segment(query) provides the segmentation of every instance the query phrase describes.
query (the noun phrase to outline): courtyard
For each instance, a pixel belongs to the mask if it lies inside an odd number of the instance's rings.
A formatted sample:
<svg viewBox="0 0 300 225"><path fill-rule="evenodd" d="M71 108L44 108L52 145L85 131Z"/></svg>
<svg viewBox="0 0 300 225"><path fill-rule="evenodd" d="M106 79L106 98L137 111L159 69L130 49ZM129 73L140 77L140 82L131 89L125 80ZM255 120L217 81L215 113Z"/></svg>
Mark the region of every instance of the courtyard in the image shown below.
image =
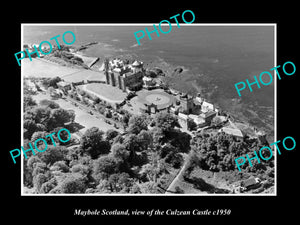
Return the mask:
<svg viewBox="0 0 300 225"><path fill-rule="evenodd" d="M168 107L173 104L175 104L175 97L167 93L162 89L148 90L143 89L137 92L136 91L136 96L130 100L130 104L127 104L123 106L123 108L134 114L140 114L142 110L145 110L146 108L145 104L149 105L153 104L157 105L157 109L160 110L166 109Z"/></svg>

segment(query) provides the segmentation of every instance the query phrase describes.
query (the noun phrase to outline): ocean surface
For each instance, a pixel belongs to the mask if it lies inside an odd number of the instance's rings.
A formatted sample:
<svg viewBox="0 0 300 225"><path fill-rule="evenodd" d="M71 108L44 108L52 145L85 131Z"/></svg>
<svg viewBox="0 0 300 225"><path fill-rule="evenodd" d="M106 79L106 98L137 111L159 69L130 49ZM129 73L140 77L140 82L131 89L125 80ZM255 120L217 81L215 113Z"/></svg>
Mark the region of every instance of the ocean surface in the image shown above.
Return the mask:
<svg viewBox="0 0 300 225"><path fill-rule="evenodd" d="M184 68L184 72L177 76L168 78L168 82L174 87L193 94L200 92L207 100L216 104L233 115L237 119L265 130L269 136L273 136L274 128L274 82L268 86L261 85L260 89L253 85L253 93L246 89L240 93L243 97L239 97L233 84L247 79L252 80L254 75L258 77L261 72L267 71L274 66L274 26L214 26L210 25L202 26L197 25L177 27L174 23L171 32L167 34L161 34L158 38L155 33L151 33L152 41L146 36L140 41L143 45L138 45L133 33L144 28L153 29L152 25L120 26L89 26L85 25L57 26L24 26L23 33L23 43L39 43L59 34L61 35L66 31L71 31L76 35L75 47L88 42L96 41L100 43L88 49L83 53L92 56L100 57L124 55L129 54L137 57L146 63L150 62ZM71 35L66 35L67 41L72 41ZM167 30L167 26L162 29Z"/></svg>

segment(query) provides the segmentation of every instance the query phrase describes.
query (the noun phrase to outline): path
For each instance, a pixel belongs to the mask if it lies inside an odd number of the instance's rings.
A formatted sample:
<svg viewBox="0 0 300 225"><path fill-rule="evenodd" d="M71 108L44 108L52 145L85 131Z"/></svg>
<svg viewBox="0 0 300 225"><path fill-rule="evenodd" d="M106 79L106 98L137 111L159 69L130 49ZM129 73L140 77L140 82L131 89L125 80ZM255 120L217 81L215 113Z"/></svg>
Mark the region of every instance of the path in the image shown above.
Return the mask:
<svg viewBox="0 0 300 225"><path fill-rule="evenodd" d="M175 185L179 180L185 171L186 170L187 160L185 160L185 162L181 169L177 175L171 183L167 189L166 193L168 192L170 193L174 193L175 189Z"/></svg>

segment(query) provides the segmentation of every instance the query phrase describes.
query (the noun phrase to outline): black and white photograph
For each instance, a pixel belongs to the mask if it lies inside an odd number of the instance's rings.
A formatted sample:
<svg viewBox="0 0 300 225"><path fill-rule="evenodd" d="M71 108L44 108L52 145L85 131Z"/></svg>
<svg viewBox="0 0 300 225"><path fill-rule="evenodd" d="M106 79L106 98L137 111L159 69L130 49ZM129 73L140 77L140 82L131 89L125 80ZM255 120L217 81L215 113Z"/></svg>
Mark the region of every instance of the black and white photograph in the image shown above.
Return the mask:
<svg viewBox="0 0 300 225"><path fill-rule="evenodd" d="M195 2L194 6L184 2L159 2L91 2L15 3L13 7L6 7L3 14L2 51L2 131L3 155L2 168L3 205L2 220L14 222L19 217L24 224L147 224L222 224L243 223L272 224L280 219L297 221L298 208L292 204L298 200L296 177L299 170L297 146L298 123L297 110L297 20L296 5L286 2L265 5L260 2Z"/></svg>
<svg viewBox="0 0 300 225"><path fill-rule="evenodd" d="M262 84L256 83L253 77L276 66L276 24L186 24L156 24L22 24L24 59L19 59L22 68L23 88L23 149L30 149L30 142L33 147L23 159L23 194L61 195L65 194L96 195L276 195L276 150L260 149L274 142L275 111L275 87L268 76L260 77ZM236 83L246 84L247 77L249 88L235 87ZM254 150L264 158L255 158Z"/></svg>

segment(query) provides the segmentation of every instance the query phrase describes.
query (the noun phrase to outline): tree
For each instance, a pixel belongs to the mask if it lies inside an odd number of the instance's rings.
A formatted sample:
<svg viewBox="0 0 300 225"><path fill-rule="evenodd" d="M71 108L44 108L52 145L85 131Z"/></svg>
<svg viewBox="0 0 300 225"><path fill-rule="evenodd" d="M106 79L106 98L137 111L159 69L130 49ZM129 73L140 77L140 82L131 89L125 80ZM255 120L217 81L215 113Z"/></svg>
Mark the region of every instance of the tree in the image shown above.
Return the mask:
<svg viewBox="0 0 300 225"><path fill-rule="evenodd" d="M97 185L97 189L96 189L98 193L104 194L107 193L112 193L112 188L110 186L110 182L106 179L101 179L100 181L99 179L99 184Z"/></svg>
<svg viewBox="0 0 300 225"><path fill-rule="evenodd" d="M36 163L40 163L42 162L41 159L40 159L36 156L32 156L28 159L27 164L27 166L29 170L33 171L34 167L35 167Z"/></svg>
<svg viewBox="0 0 300 225"><path fill-rule="evenodd" d="M142 177L145 176L146 176L149 181L157 182L157 179L159 175L162 171L159 165L159 161L155 162L157 163L153 163L153 162L143 165L139 173L140 173Z"/></svg>
<svg viewBox="0 0 300 225"><path fill-rule="evenodd" d="M58 88L57 83L61 81L62 79L61 78L57 76L58 77L52 78L49 80L49 86L51 86L55 88Z"/></svg>
<svg viewBox="0 0 300 225"><path fill-rule="evenodd" d="M85 91L81 90L80 89L79 94L82 96L86 96L87 94Z"/></svg>
<svg viewBox="0 0 300 225"><path fill-rule="evenodd" d="M37 155L42 161L48 165L48 164L52 165L54 163L58 161L60 161L64 160L66 155L68 151L67 150L64 146L48 146L47 150L41 153L37 154Z"/></svg>
<svg viewBox="0 0 300 225"><path fill-rule="evenodd" d="M131 187L129 193L132 194L137 194L141 193L140 186L139 188L138 184L134 183Z"/></svg>
<svg viewBox="0 0 300 225"><path fill-rule="evenodd" d="M25 112L24 117L24 119L30 119L34 120L35 123L40 123L46 125L50 117L51 112L49 108L40 107L36 107L31 110Z"/></svg>
<svg viewBox="0 0 300 225"><path fill-rule="evenodd" d="M147 130L148 123L148 119L146 115L142 114L144 115L135 115L130 118L128 124L128 130L129 132L134 134L138 134L143 130Z"/></svg>
<svg viewBox="0 0 300 225"><path fill-rule="evenodd" d="M120 159L124 161L127 161L130 155L130 152L123 146L125 145L120 144L116 143L118 144L114 144L111 149L111 154L116 158Z"/></svg>
<svg viewBox="0 0 300 225"><path fill-rule="evenodd" d="M50 119L48 123L48 129L55 128L60 126L64 126L64 124L71 121L72 120L74 120L72 113L71 113L67 110L60 108L56 108L58 109L54 109L51 111L51 115Z"/></svg>
<svg viewBox="0 0 300 225"><path fill-rule="evenodd" d="M112 141L117 135L118 137L119 132L113 129L108 129L105 134L107 142L108 141Z"/></svg>
<svg viewBox="0 0 300 225"><path fill-rule="evenodd" d="M79 173L86 176L91 172L91 168L90 170L89 166L81 164L78 164L74 165L71 169L72 173Z"/></svg>
<svg viewBox="0 0 300 225"><path fill-rule="evenodd" d="M124 136L120 134L119 134L114 138L113 143L114 144L119 143L123 144L124 138Z"/></svg>
<svg viewBox="0 0 300 225"><path fill-rule="evenodd" d="M45 137L46 135L47 137L47 132L43 131L36 131L38 132L34 132L31 137L31 140L32 146L34 142L38 139L45 139L47 141ZM39 146L45 142L42 141L40 141L36 143L37 145L38 146Z"/></svg>
<svg viewBox="0 0 300 225"><path fill-rule="evenodd" d="M107 118L112 118L112 114L111 110L107 109L106 109L104 113L104 116Z"/></svg>
<svg viewBox="0 0 300 225"><path fill-rule="evenodd" d="M52 78L47 78L43 80L42 85L46 88L50 87L57 88L58 88L57 83L61 81L61 78L57 76L58 77Z"/></svg>
<svg viewBox="0 0 300 225"><path fill-rule="evenodd" d="M150 147L151 146L153 142L153 138L152 137L151 132L144 130L142 130L137 136L137 140L140 146L143 150L147 150L149 146Z"/></svg>
<svg viewBox="0 0 300 225"><path fill-rule="evenodd" d="M36 125L36 131L47 131L47 128L44 124L38 123Z"/></svg>
<svg viewBox="0 0 300 225"><path fill-rule="evenodd" d="M182 189L178 186L175 187L175 192L179 194L184 194L185 193L183 189Z"/></svg>
<svg viewBox="0 0 300 225"><path fill-rule="evenodd" d="M178 151L178 149L174 147L174 146L169 143L166 144L159 149L158 153L160 157L160 158L164 158L170 153L177 153Z"/></svg>
<svg viewBox="0 0 300 225"><path fill-rule="evenodd" d="M48 193L57 186L57 182L55 178L53 178L48 181L42 184L40 189L40 193Z"/></svg>
<svg viewBox="0 0 300 225"><path fill-rule="evenodd" d="M155 126L161 128L163 132L168 132L172 131L175 127L181 127L178 121L177 117L169 113L163 112L159 112L161 113L156 114L154 118L155 124Z"/></svg>
<svg viewBox="0 0 300 225"><path fill-rule="evenodd" d="M129 152L135 153L136 151L140 151L141 147L136 135L134 134L128 134L124 137L123 144L127 150L131 151Z"/></svg>
<svg viewBox="0 0 300 225"><path fill-rule="evenodd" d="M61 192L64 193L84 193L87 187L86 185L86 181L87 179L79 173L70 173L72 174L68 174L68 175L62 182L60 186Z"/></svg>
<svg viewBox="0 0 300 225"><path fill-rule="evenodd" d="M93 171L94 178L99 181L101 179L106 178L104 177L108 178L111 174L117 173L119 172L119 168L121 161L117 159L111 155L105 155L107 156L103 156L97 159L94 164Z"/></svg>
<svg viewBox="0 0 300 225"><path fill-rule="evenodd" d="M37 126L34 120L30 119L25 119L23 124L24 128L24 138L27 139L31 139L32 134L36 131L37 127Z"/></svg>
<svg viewBox="0 0 300 225"><path fill-rule="evenodd" d="M35 166L34 167L32 174L33 178L36 176L41 173L41 174L45 174L48 169L46 164L43 162L37 162Z"/></svg>
<svg viewBox="0 0 300 225"><path fill-rule="evenodd" d="M72 124L74 122L75 118L76 114L75 116L75 111L73 110L68 110L69 116L69 120Z"/></svg>
<svg viewBox="0 0 300 225"><path fill-rule="evenodd" d="M149 182L141 183L143 184L139 185L140 191L141 193L150 194L155 194L159 193L158 191L158 187L156 182L150 181Z"/></svg>
<svg viewBox="0 0 300 225"><path fill-rule="evenodd" d="M56 161L52 166L50 169L53 171L60 171L64 173L70 172L69 171L69 167L67 166L65 161Z"/></svg>
<svg viewBox="0 0 300 225"><path fill-rule="evenodd" d="M189 151L190 149L190 144L191 136L187 133L183 132L180 130L175 130L175 129L172 131L167 133L166 138L167 136L167 140L169 140L169 143L180 150L180 152L185 152L185 153Z"/></svg>
<svg viewBox="0 0 300 225"><path fill-rule="evenodd" d="M156 145L162 145L160 144L164 143L165 136L163 131L162 129L158 127L154 127L150 132L151 132L153 140L153 144Z"/></svg>
<svg viewBox="0 0 300 225"><path fill-rule="evenodd" d="M59 143L59 145L64 146L69 144L69 140L68 142L61 142L58 137L57 135L60 130L64 128L65 127L57 127L51 131L50 134L53 133L55 133L52 137L55 143ZM69 138L69 134L66 130L62 130L59 134L61 140L68 140ZM50 137L48 137L48 143L51 144L52 144L52 141Z"/></svg>
<svg viewBox="0 0 300 225"><path fill-rule="evenodd" d="M44 184L48 180L47 176L41 173L37 174L33 179L33 181L34 187L35 187L37 192L40 193L40 188L41 190L42 184Z"/></svg>
<svg viewBox="0 0 300 225"><path fill-rule="evenodd" d="M175 168L180 168L180 166L181 166L183 162L183 159L182 155L181 155L178 153L174 152L170 152L170 154L169 152L165 158L165 162L170 164Z"/></svg>
<svg viewBox="0 0 300 225"><path fill-rule="evenodd" d="M80 141L81 142L80 146L82 150L83 153L86 153L92 157L92 159L94 159L98 157L98 156L102 154L106 154L109 152L110 146L108 142L104 140L103 141L103 136L104 132L99 130L100 129L96 127L92 127L85 132Z"/></svg>
<svg viewBox="0 0 300 225"><path fill-rule="evenodd" d="M197 129L197 125L194 121L193 119L188 118L187 122L187 126L188 130L193 131L191 130L196 130Z"/></svg>
<svg viewBox="0 0 300 225"><path fill-rule="evenodd" d="M130 186L132 186L132 181L130 178L129 174L122 172L124 173L112 174L108 179L108 184L112 192L119 192L124 191L122 192L128 193L130 190Z"/></svg>
<svg viewBox="0 0 300 225"><path fill-rule="evenodd" d="M22 100L24 100L23 105L24 103L24 109L27 109L28 107L38 105L36 103L30 95L24 95L24 99Z"/></svg>
<svg viewBox="0 0 300 225"><path fill-rule="evenodd" d="M106 111L106 110L105 106L100 103L95 105L96 109L100 114L104 114Z"/></svg>
<svg viewBox="0 0 300 225"><path fill-rule="evenodd" d="M101 102L101 99L97 97L94 99L95 104L97 104Z"/></svg>
<svg viewBox="0 0 300 225"><path fill-rule="evenodd" d="M129 112L125 110L123 110L124 114L120 122L122 122L123 126L126 127L127 127L129 122L130 116L131 116Z"/></svg>

